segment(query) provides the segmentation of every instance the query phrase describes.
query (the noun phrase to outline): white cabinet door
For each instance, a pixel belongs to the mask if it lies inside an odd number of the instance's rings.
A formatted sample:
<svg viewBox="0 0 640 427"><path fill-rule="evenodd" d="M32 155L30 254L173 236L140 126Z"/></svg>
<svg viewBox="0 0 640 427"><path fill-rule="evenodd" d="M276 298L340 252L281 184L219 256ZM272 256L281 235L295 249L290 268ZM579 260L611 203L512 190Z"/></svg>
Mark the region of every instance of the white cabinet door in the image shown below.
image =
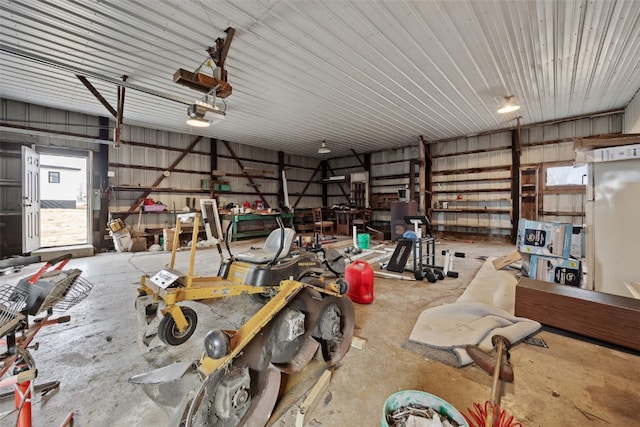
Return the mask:
<svg viewBox="0 0 640 427"><path fill-rule="evenodd" d="M590 165L591 179L593 193L588 195L587 210L587 233L591 233L588 239L588 276L594 290L628 297L632 296L624 283L625 281L634 282L640 281L640 159L594 163Z"/></svg>

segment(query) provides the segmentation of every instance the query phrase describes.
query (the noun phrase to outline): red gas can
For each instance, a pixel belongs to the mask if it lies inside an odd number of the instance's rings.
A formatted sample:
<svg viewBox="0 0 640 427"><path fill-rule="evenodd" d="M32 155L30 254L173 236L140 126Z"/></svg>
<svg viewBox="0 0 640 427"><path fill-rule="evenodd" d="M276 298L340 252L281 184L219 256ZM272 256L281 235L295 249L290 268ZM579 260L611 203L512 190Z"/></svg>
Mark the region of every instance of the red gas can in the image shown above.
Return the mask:
<svg viewBox="0 0 640 427"><path fill-rule="evenodd" d="M374 276L372 267L365 261L357 260L347 266L345 270L345 278L348 283L349 287L346 295L354 302L362 304L367 304L372 302L374 298Z"/></svg>

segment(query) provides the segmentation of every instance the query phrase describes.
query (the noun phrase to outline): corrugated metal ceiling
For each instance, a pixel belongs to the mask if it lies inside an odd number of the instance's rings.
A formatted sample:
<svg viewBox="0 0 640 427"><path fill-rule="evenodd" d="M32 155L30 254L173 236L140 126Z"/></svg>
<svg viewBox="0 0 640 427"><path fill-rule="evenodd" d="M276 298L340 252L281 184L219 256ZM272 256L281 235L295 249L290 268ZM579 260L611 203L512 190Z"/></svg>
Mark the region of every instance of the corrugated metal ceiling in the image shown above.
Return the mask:
<svg viewBox="0 0 640 427"><path fill-rule="evenodd" d="M332 150L331 156L416 144L420 135L435 140L513 126L516 113L525 124L623 108L640 86L640 1L355 1L186 1L182 0L144 1L105 0L47 1L0 1L0 97L99 115L110 115L74 75L85 74L112 106L117 107L115 81L126 74L131 85L147 89L154 94L127 88L123 122L184 133L202 134L239 143L313 156L323 139ZM236 30L225 64L234 93L226 99L227 120L203 131L186 126L186 104L201 98L202 94L173 83L172 76L179 67L194 71L207 57L206 49L231 26ZM506 116L495 113L504 96L513 94L524 108Z"/></svg>

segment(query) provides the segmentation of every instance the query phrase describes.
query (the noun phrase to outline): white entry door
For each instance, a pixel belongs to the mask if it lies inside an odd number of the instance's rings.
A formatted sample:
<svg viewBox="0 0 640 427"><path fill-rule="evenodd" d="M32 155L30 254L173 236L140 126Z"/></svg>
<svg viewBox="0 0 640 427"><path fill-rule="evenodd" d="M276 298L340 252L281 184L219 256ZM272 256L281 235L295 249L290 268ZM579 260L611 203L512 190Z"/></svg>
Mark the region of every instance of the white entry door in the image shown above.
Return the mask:
<svg viewBox="0 0 640 427"><path fill-rule="evenodd" d="M22 206L22 251L24 254L29 253L40 248L40 164L39 155L36 151L24 146L22 148Z"/></svg>

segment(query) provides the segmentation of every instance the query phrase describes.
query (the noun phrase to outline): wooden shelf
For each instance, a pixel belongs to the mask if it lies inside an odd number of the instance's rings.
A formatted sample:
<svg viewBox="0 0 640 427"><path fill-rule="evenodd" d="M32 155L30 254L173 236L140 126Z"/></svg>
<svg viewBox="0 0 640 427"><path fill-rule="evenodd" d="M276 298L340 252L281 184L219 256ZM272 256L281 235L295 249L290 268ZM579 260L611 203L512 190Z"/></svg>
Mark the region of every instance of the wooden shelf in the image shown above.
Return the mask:
<svg viewBox="0 0 640 427"><path fill-rule="evenodd" d="M164 188L159 188L136 186L113 186L113 191L135 191L144 192L148 191L153 192L179 193L209 193L209 190L195 189L186 189Z"/></svg>
<svg viewBox="0 0 640 427"><path fill-rule="evenodd" d="M511 192L511 187L503 187L505 188L485 189L476 189L454 190L441 190L433 191L433 194L454 194L475 193L486 193L497 192L495 193L502 192Z"/></svg>
<svg viewBox="0 0 640 427"><path fill-rule="evenodd" d="M510 214L512 210L508 209L485 209L463 208L452 208L454 209L448 208L450 209L432 209L433 212L441 212L464 213L477 213L498 214Z"/></svg>
<svg viewBox="0 0 640 427"><path fill-rule="evenodd" d="M181 210L177 210L174 212L170 210L158 211L144 211L143 209L142 214L147 215L176 214L184 214L189 213L198 212L200 211L192 211L186 212ZM124 215L135 215L139 214L139 210L131 212L127 211L111 211L110 214L115 216Z"/></svg>
<svg viewBox="0 0 640 427"><path fill-rule="evenodd" d="M481 229L494 230L511 230L511 227L503 226L493 226L471 225L463 225L445 224L436 222L432 222L431 225L433 227L459 228Z"/></svg>
<svg viewBox="0 0 640 427"><path fill-rule="evenodd" d="M478 182L491 181L495 182L498 181L506 181L510 182L512 178L508 177L488 178L479 178L463 179L449 180L433 181L433 185L441 184L460 183Z"/></svg>

